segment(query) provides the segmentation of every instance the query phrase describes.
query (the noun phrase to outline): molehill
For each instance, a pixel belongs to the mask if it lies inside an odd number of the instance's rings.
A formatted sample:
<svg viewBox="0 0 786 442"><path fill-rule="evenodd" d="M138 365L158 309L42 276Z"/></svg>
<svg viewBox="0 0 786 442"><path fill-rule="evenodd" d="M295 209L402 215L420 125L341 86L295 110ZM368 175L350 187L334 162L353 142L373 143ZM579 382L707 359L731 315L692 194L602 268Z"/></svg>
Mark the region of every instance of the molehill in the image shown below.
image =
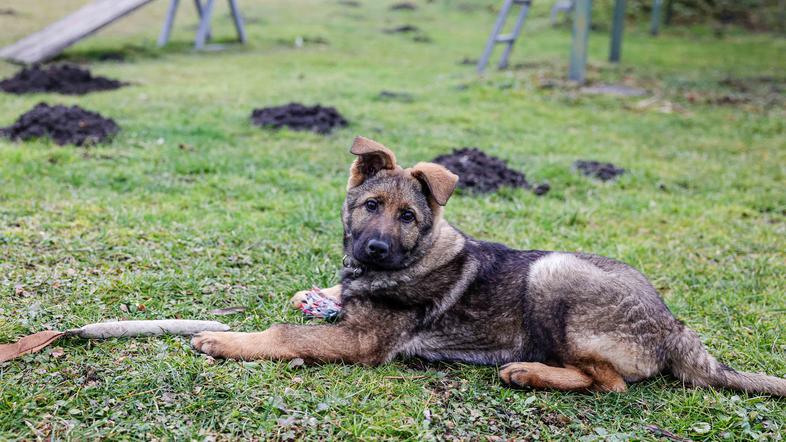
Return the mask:
<svg viewBox="0 0 786 442"><path fill-rule="evenodd" d="M72 95L82 95L90 92L116 89L126 85L123 82L103 77L93 76L90 71L71 64L61 64L44 67L37 65L23 69L12 77L0 81L0 89L8 93L19 94L43 92L53 92Z"/></svg>
<svg viewBox="0 0 786 442"><path fill-rule="evenodd" d="M0 135L5 136L13 140L26 140L45 137L50 138L59 145L72 144L79 146L90 145L100 143L110 138L120 130L119 126L111 119L105 118L97 113L86 110L78 106L69 107L61 105L51 106L45 103L39 103L32 109L19 117L13 125L5 128L0 128Z"/></svg>
<svg viewBox="0 0 786 442"><path fill-rule="evenodd" d="M254 109L251 116L252 123L262 127L278 129L284 127L300 131L312 131L321 134L329 134L334 128L347 126L348 122L335 108L318 105L308 107L298 103L291 103L280 106Z"/></svg>
<svg viewBox="0 0 786 442"><path fill-rule="evenodd" d="M574 167L582 173L583 175L598 179L602 181L608 181L614 179L625 172L625 169L618 167L611 163L606 163L595 161L579 160L574 163Z"/></svg>
<svg viewBox="0 0 786 442"><path fill-rule="evenodd" d="M545 183L534 186L528 182L524 174L509 168L504 160L488 155L477 148L463 148L454 150L451 154L440 155L431 161L440 164L459 176L458 187L476 193L484 193L493 192L504 186L520 188L531 190L537 195L542 195L550 191L550 186Z"/></svg>

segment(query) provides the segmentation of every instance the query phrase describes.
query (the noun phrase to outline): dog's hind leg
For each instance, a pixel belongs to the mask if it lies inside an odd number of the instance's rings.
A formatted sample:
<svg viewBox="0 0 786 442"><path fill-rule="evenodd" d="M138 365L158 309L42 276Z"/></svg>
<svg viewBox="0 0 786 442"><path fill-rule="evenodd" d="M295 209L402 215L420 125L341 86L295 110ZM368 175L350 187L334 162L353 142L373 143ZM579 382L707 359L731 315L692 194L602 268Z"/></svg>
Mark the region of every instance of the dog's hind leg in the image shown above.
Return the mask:
<svg viewBox="0 0 786 442"><path fill-rule="evenodd" d="M529 386L535 388L551 388L565 391L592 390L604 392L626 392L626 384L623 378L610 364L603 362L584 363L579 367L568 365L564 367L553 367L541 363L523 362L507 364L501 367L500 376L505 383L521 387Z"/></svg>
<svg viewBox="0 0 786 442"><path fill-rule="evenodd" d="M587 390L593 385L593 378L574 366L562 367L555 367L535 362L517 362L507 364L502 366L499 373L501 378L505 383L519 387L550 388L567 391L580 390Z"/></svg>
<svg viewBox="0 0 786 442"><path fill-rule="evenodd" d="M609 362L591 362L579 365L583 371L592 377L593 381L591 389L596 391L605 392L625 392L627 388L626 382L616 369Z"/></svg>

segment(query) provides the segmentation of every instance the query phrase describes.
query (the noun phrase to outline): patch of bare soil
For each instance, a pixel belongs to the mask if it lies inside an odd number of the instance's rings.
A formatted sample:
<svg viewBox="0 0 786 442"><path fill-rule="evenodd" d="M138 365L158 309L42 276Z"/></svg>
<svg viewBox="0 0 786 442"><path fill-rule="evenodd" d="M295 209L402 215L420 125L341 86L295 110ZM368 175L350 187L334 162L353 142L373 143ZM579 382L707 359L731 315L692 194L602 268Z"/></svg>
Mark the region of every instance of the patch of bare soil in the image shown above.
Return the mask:
<svg viewBox="0 0 786 442"><path fill-rule="evenodd" d="M415 10L417 9L417 5L411 2L399 2L401 3L396 3L390 6L389 10L395 10L393 11L400 10Z"/></svg>

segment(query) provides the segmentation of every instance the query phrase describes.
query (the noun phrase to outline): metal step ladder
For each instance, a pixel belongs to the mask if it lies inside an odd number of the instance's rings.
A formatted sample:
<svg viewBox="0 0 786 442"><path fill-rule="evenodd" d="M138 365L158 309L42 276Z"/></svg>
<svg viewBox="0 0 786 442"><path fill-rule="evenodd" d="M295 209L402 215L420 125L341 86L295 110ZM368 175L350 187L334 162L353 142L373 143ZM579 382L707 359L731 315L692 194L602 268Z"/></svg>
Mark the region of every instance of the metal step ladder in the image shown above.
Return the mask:
<svg viewBox="0 0 786 442"><path fill-rule="evenodd" d="M482 55L479 60L476 68L478 73L482 73L485 69L488 63L492 52L496 44L506 44L498 65L500 69L507 67L508 59L514 44L519 35L530 8L532 0L504 0L503 4L488 40ZM520 5L520 8L513 31L509 34L500 34L504 26L506 19L514 5Z"/></svg>
<svg viewBox="0 0 786 442"><path fill-rule="evenodd" d="M195 39L195 49L201 50L205 48L206 42L210 39L211 35L210 24L214 7L215 0L197 0L193 0L200 19L199 25ZM169 41L175 17L179 4L179 0L170 0L170 2L164 24L158 40L158 46L165 46ZM246 34L243 19L241 15L237 0L228 0L231 13L239 40L242 44L246 42Z"/></svg>

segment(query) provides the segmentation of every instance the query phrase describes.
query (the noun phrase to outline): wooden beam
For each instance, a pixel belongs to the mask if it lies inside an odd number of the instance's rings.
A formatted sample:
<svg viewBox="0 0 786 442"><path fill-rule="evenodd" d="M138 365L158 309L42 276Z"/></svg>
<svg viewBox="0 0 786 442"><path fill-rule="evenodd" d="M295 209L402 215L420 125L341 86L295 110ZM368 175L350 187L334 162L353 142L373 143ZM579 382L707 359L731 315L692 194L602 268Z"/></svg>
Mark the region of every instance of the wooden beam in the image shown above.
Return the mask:
<svg viewBox="0 0 786 442"><path fill-rule="evenodd" d="M37 63L51 58L62 52L67 47L92 34L120 18L149 3L154 0L96 0L73 13L39 31L24 38L9 46L0 49L0 57L15 62L27 64Z"/></svg>

